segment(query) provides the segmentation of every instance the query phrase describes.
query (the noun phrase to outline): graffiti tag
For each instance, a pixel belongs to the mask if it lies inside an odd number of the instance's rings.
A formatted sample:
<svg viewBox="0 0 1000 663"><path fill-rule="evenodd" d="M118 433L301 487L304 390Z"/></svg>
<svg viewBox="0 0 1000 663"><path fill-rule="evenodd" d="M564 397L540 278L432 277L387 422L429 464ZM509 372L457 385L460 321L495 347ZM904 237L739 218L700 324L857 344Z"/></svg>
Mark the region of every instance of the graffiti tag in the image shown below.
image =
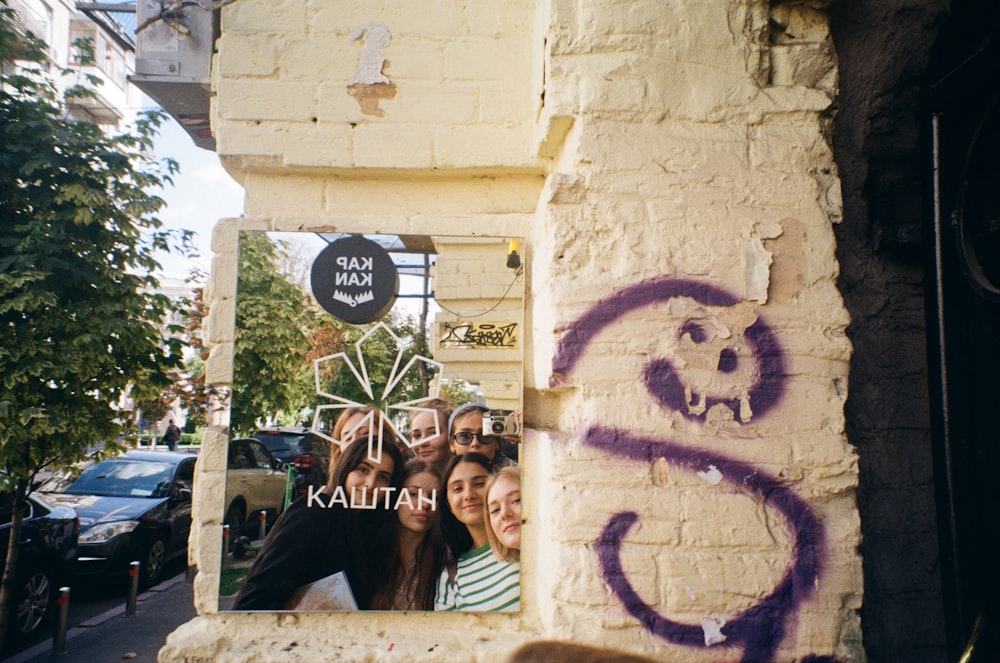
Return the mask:
<svg viewBox="0 0 1000 663"><path fill-rule="evenodd" d="M439 347L451 349L458 348L481 349L514 349L518 347L517 329L518 323L483 323L461 322L441 322L439 328Z"/></svg>

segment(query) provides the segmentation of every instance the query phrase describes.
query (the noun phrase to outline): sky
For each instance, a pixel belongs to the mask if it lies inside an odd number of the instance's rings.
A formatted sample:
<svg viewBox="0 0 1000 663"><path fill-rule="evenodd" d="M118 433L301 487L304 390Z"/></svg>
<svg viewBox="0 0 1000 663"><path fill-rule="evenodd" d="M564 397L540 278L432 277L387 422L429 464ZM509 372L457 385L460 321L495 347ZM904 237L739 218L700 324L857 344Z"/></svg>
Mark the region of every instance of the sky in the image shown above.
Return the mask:
<svg viewBox="0 0 1000 663"><path fill-rule="evenodd" d="M180 173L174 176L174 186L168 186L158 193L167 203L158 215L166 228L187 229L196 232L194 240L200 256L190 260L178 254L159 254L158 259L161 264L161 283L168 279L182 281L195 267L208 274L211 266L211 236L214 225L221 218L239 217L244 211L244 191L223 168L216 153L196 147L192 140L176 121L168 116L155 140L154 151L158 159L170 157L178 162ZM271 233L273 238L300 245L299 254L310 263L326 244L314 234ZM402 293L416 293L422 291L422 281L418 278L401 274L400 283ZM415 315L419 309L419 301L402 297L397 303L405 313Z"/></svg>
<svg viewBox="0 0 1000 663"><path fill-rule="evenodd" d="M200 257L192 260L173 254L161 254L159 258L164 277L183 278L194 267L209 272L211 257L211 231L218 219L241 216L244 208L244 191L222 167L216 153L196 147L191 139L175 120L168 118L155 140L155 153L158 158L172 158L178 162L181 172L174 176L174 186L166 188L158 193L168 203L160 211L159 216L167 228L186 229L196 231L195 243L199 250Z"/></svg>

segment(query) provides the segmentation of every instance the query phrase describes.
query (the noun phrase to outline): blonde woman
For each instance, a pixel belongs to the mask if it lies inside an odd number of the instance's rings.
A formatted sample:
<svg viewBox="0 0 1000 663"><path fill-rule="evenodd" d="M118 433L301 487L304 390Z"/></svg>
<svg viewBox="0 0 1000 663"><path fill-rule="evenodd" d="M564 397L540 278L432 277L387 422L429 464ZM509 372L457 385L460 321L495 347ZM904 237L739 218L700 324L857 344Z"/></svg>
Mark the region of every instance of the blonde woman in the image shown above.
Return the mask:
<svg viewBox="0 0 1000 663"><path fill-rule="evenodd" d="M521 487L520 470L516 467L504 467L489 477L485 487L484 516L487 538L494 554L498 560L509 562L519 562L521 542Z"/></svg>

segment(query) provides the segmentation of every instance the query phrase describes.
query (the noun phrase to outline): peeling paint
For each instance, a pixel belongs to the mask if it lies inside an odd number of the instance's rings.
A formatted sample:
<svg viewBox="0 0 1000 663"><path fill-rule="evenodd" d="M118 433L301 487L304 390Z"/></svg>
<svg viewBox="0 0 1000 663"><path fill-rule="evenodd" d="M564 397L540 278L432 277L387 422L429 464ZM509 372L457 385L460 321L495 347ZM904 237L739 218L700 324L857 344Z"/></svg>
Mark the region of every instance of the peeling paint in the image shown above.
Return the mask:
<svg viewBox="0 0 1000 663"><path fill-rule="evenodd" d="M390 34L388 29L385 25L377 23L368 23L357 28L351 33L350 38L353 42L364 37L364 43L360 65L350 82L349 86L359 84L365 85L384 84L392 83L382 72L385 62L379 49L388 47L390 40Z"/></svg>
<svg viewBox="0 0 1000 663"><path fill-rule="evenodd" d="M709 646L723 642L728 638L721 632L721 628L726 624L725 620L706 618L701 621L701 626L703 630L705 645Z"/></svg>
<svg viewBox="0 0 1000 663"><path fill-rule="evenodd" d="M698 476L713 485L717 485L724 479L722 474L715 465L709 465L706 471L697 472Z"/></svg>
<svg viewBox="0 0 1000 663"><path fill-rule="evenodd" d="M660 457L651 465L651 476L653 484L659 487L662 487L666 485L669 478L668 464L665 458Z"/></svg>
<svg viewBox="0 0 1000 663"><path fill-rule="evenodd" d="M396 94L396 85L376 84L374 85L352 85L347 88L350 95L356 99L363 114L379 117L384 117L385 113L379 106L380 101L394 98Z"/></svg>
<svg viewBox="0 0 1000 663"><path fill-rule="evenodd" d="M745 279L746 299L755 300L762 304L766 303L769 283L769 270L772 260L771 254L765 248L759 237L752 237L748 242L745 253L746 268Z"/></svg>
<svg viewBox="0 0 1000 663"><path fill-rule="evenodd" d="M363 114L384 118L385 112L380 106L380 101L395 98L397 88L383 72L388 61L382 56L380 49L388 47L391 37L388 29L385 25L377 23L368 23L353 30L349 39L356 41L363 38L363 46L360 65L347 86L348 94L357 101Z"/></svg>

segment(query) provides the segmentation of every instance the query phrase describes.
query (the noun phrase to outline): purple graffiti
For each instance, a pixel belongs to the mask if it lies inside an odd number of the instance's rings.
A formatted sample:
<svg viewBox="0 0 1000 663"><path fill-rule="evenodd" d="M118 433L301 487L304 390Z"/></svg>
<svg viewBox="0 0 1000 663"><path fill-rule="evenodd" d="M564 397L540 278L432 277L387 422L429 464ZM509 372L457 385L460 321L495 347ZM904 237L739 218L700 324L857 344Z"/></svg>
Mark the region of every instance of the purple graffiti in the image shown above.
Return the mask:
<svg viewBox="0 0 1000 663"><path fill-rule="evenodd" d="M705 306L726 307L740 303L737 298L714 286L689 280L664 277L643 282L619 291L572 323L560 340L554 359L550 386L559 386L574 369L585 348L601 331L630 312L678 297L687 297ZM769 325L759 319L745 330L744 337L756 360L755 380L748 390L750 406L755 416L762 416L778 403L783 392L786 370L781 348ZM649 362L645 368L643 378L648 390L660 404L692 420L704 420L706 412L720 402L732 411L737 421L743 423L739 400L706 396L704 410L698 414L688 412L684 385L675 367L669 360L660 358ZM725 348L720 353L718 368L722 373L735 371L738 357L734 348ZM687 321L678 332L678 337L687 333L698 344L706 342L707 336L703 328L695 322ZM696 400L701 396L693 394Z"/></svg>
<svg viewBox="0 0 1000 663"><path fill-rule="evenodd" d="M783 639L788 615L812 593L822 569L825 546L825 531L806 503L777 479L744 462L668 441L641 437L620 430L592 427L584 434L583 444L630 459L650 463L661 457L694 473L715 466L724 480L781 512L794 538L793 560L781 580L767 597L726 623L721 629L726 645L743 647L742 663L769 662ZM724 307L739 304L739 299L714 286L690 280L663 277L625 288L589 310L568 327L558 346L553 362L552 387L565 383L593 339L626 314L675 297L687 297L705 306ZM620 512L611 517L597 541L597 553L605 580L628 612L653 634L677 645L705 646L703 626L679 623L664 617L641 599L621 565L621 544L640 516L633 512ZM754 382L747 391L753 415L760 417L777 405L783 393L787 373L780 344L768 325L759 317L743 334L755 360ZM711 406L721 403L733 411L737 422L744 423L738 399L705 397L703 414L687 413L685 387L677 370L669 360L659 357L646 363L642 376L648 392L665 408L681 412L689 420L702 420ZM736 347L724 347L719 353L717 370L726 374L736 370L739 358ZM682 325L677 336L688 335L695 344L707 343L708 334L697 321L689 320Z"/></svg>
<svg viewBox="0 0 1000 663"><path fill-rule="evenodd" d="M620 431L594 427L585 434L584 443L597 449L639 461L652 462L661 457L692 472L702 471L713 465L720 471L725 481L761 499L764 505L778 509L794 535L793 562L772 592L753 607L727 622L722 630L728 645L738 644L744 647L743 663L769 661L783 637L785 619L812 591L822 569L822 551L826 548L823 529L805 502L778 480L745 463L707 452L653 439L639 437ZM632 586L621 566L620 553L622 542L639 517L634 512L620 512L610 519L597 542L597 550L605 580L630 614L654 634L675 644L697 646L704 644L704 633L700 625L688 625L669 620L644 603Z"/></svg>

